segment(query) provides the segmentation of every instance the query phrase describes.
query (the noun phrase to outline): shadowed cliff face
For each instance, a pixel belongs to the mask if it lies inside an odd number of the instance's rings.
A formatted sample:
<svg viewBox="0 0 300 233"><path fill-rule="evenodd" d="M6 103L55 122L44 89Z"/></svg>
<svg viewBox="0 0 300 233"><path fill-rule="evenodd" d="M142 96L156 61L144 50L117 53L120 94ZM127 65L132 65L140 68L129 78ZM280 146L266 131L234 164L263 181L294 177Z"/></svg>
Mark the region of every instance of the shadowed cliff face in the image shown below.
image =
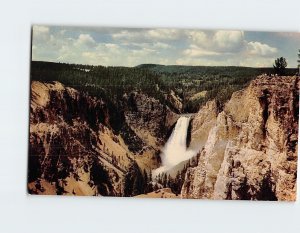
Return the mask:
<svg viewBox="0 0 300 233"><path fill-rule="evenodd" d="M136 103L137 109L133 110L128 108L123 116L116 118L117 114L112 113L104 101L79 92L72 88L65 87L60 82L46 83L33 81L31 85L29 152L28 193L45 194L125 196L136 195L144 192L140 184L138 188L131 184L134 193L124 189L124 183L129 181L136 182L136 178L143 183L142 169L152 169L158 166L158 161L156 156L158 146L162 143L164 135L160 134L161 124L164 124L165 130L169 130L166 122L169 115L176 117L169 109L163 109L161 103L142 94L140 98L135 97L131 100ZM129 126L131 114L135 116L136 123ZM157 139L154 143L146 138L147 133ZM114 130L114 121L121 125L121 130ZM151 112L146 105L152 106L156 110ZM151 124L154 114L158 117ZM142 126L146 121L149 125ZM143 99L141 104L139 98ZM114 119L110 117L115 114Z"/></svg>
<svg viewBox="0 0 300 233"><path fill-rule="evenodd" d="M170 110L168 106L162 104L157 100L142 93L132 92L123 96L125 121L136 134L148 145L155 149L159 149L164 144L166 139L165 137L170 129L176 122L179 116Z"/></svg>
<svg viewBox="0 0 300 233"><path fill-rule="evenodd" d="M216 103L208 102L198 113L193 120L191 145L200 148L200 157L197 167L189 168L187 172L181 194L183 198L235 199L268 200L296 200L297 145L299 104L299 81L297 77L276 77L261 76L251 82L250 86L241 91L235 92L230 100L225 106L223 111L217 114Z"/></svg>

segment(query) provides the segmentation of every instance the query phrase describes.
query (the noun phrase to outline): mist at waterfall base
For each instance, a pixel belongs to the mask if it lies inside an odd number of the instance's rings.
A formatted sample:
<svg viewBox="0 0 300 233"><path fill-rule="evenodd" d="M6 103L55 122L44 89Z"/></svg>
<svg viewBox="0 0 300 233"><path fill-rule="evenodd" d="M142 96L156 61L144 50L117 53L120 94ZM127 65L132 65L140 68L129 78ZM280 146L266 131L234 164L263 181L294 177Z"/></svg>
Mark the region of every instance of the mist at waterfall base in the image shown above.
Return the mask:
<svg viewBox="0 0 300 233"><path fill-rule="evenodd" d="M189 150L186 145L188 130L190 119L190 117L184 116L183 116L178 119L174 129L170 137L162 150L161 154L160 155L162 163L162 166L154 170L153 171L153 177L156 177L158 174L167 172L180 163L189 159L195 155L196 155L197 151L193 150Z"/></svg>

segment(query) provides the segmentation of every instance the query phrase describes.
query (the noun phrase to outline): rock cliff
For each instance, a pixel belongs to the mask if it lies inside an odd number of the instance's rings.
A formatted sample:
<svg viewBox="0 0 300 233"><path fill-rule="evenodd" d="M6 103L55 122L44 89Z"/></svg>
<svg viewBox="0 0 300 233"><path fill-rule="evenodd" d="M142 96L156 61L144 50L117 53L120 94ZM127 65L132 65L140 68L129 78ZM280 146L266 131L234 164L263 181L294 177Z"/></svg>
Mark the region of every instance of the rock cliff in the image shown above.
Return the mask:
<svg viewBox="0 0 300 233"><path fill-rule="evenodd" d="M168 132L176 122L178 118L178 115L172 111L171 111L169 107L160 103L160 101L154 98L138 92L131 92L130 94L125 94L123 98L124 104L124 111L126 122L133 131L149 146L158 150L164 143L166 139Z"/></svg>
<svg viewBox="0 0 300 233"><path fill-rule="evenodd" d="M124 184L129 182L134 183L143 182L143 169L152 169L158 166L157 149L162 142L164 136L161 129L168 131L173 123L167 119L176 120L176 114L165 108L156 100L141 94L133 94L131 100L124 99L125 112L113 112L104 100L90 96L86 94L65 86L58 82L47 83L32 81L31 86L30 118L28 187L29 193L36 194L90 195L118 196L142 194L141 185L125 190ZM126 101L130 101L136 109L126 108ZM114 125L118 125L119 131ZM151 137L157 139L152 141ZM149 135L150 139L145 136Z"/></svg>
<svg viewBox="0 0 300 233"><path fill-rule="evenodd" d="M233 199L262 200L283 200L294 201L296 196L298 124L299 106L299 78L290 76L281 77L275 76L261 76L253 80L246 89L234 93L229 101L225 105L222 112L218 113L217 105L213 102L209 102L198 112L193 121L191 132L191 146L199 149L200 157L197 166L188 169L182 189L181 194L183 198Z"/></svg>

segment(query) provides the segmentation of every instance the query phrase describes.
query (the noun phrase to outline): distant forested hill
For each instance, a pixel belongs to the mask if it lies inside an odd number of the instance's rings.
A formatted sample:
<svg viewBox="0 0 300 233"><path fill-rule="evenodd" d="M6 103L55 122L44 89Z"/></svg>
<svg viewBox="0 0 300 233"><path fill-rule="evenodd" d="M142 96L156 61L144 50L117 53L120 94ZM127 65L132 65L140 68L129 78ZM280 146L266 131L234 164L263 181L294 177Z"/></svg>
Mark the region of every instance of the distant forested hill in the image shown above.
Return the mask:
<svg viewBox="0 0 300 233"><path fill-rule="evenodd" d="M134 67L110 67L59 63L32 61L31 66L31 79L45 82L58 81L68 86L87 92L91 95L100 97L106 100L114 110L121 110L122 106L121 100L123 95L135 91L142 92L157 99L162 103L168 106L175 112L195 112L210 99L216 98L219 102L221 106L228 100L233 92L246 86L250 80L263 73L273 73L273 68L226 67L190 66L168 66L152 64L145 64ZM173 91L176 97L182 104L182 109L178 109L171 100L167 96ZM288 69L287 73L292 75L296 73L296 69Z"/></svg>
<svg viewBox="0 0 300 233"><path fill-rule="evenodd" d="M184 112L194 112L198 110L200 106L207 102L209 100L215 98L223 105L231 96L233 92L241 89L248 85L251 80L264 73L269 74L275 73L273 68L256 68L248 67L226 66L193 66L171 65L142 64L136 67L149 70L160 76L159 77L161 82L167 87L175 91L175 93L183 99ZM293 75L298 71L295 69L286 69L286 75Z"/></svg>

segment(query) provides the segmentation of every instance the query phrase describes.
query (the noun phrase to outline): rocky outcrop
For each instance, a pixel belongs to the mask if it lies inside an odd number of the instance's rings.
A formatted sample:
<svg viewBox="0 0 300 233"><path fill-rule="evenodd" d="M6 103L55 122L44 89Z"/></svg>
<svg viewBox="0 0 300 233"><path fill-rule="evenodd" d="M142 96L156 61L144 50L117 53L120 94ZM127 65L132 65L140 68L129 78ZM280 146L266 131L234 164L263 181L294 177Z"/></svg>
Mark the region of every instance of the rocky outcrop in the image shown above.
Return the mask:
<svg viewBox="0 0 300 233"><path fill-rule="evenodd" d="M164 144L166 140L166 136L172 127L176 122L179 116L171 110L167 105L163 105L160 101L152 97L148 96L143 93L137 92L133 92L124 95L123 99L125 107L125 111L124 111L126 122L133 131L145 142L147 146L151 147L157 150Z"/></svg>
<svg viewBox="0 0 300 233"><path fill-rule="evenodd" d="M42 83L33 81L31 87L30 123L28 188L30 193L82 195L122 195L122 182L128 161L120 165L118 162L120 158L113 154L112 143L119 150L129 153L120 141L120 138L113 133L109 123L109 114L106 104L100 99L93 98L74 89L66 87L57 82L49 83ZM128 160L125 156L121 156L125 161Z"/></svg>
<svg viewBox="0 0 300 233"><path fill-rule="evenodd" d="M260 76L245 89L234 93L229 102L225 104L223 111L216 115L216 109L212 101L203 107L195 117L193 123L191 144L196 146L199 141L200 155L198 165L193 168L189 168L186 175L181 194L183 198L233 199L266 200L284 200L293 201L296 197L298 121L299 109L299 81L297 77Z"/></svg>
<svg viewBox="0 0 300 233"><path fill-rule="evenodd" d="M117 196L125 196L137 195L143 192L143 187L135 187L143 181L142 172L145 168L152 169L158 166L157 152L154 146L160 142L153 143L144 136L148 133L151 137L164 138L159 129L163 129L164 124L170 127L172 123L168 120L172 114L168 109L163 107L158 101L139 94L132 100L136 109L129 109L124 113L113 112L101 98L92 97L87 94L65 86L58 82L47 83L32 81L31 86L30 119L28 187L29 193L36 194L92 195ZM125 183L132 188L124 190ZM116 131L115 122L120 129ZM134 184L128 184L132 180ZM137 176L139 182L135 181Z"/></svg>
<svg viewBox="0 0 300 233"><path fill-rule="evenodd" d="M214 101L208 101L205 106L203 106L199 112L194 115L193 116L191 123L191 134L190 149L197 150L198 150L203 147L207 140L209 133L210 129L216 124L218 112L218 107L216 101L212 100Z"/></svg>
<svg viewBox="0 0 300 233"><path fill-rule="evenodd" d="M181 113L183 109L183 103L182 105L183 100L178 96L176 94L172 89L170 92L171 93L165 94L166 101L167 100L171 105L176 111L176 112Z"/></svg>

